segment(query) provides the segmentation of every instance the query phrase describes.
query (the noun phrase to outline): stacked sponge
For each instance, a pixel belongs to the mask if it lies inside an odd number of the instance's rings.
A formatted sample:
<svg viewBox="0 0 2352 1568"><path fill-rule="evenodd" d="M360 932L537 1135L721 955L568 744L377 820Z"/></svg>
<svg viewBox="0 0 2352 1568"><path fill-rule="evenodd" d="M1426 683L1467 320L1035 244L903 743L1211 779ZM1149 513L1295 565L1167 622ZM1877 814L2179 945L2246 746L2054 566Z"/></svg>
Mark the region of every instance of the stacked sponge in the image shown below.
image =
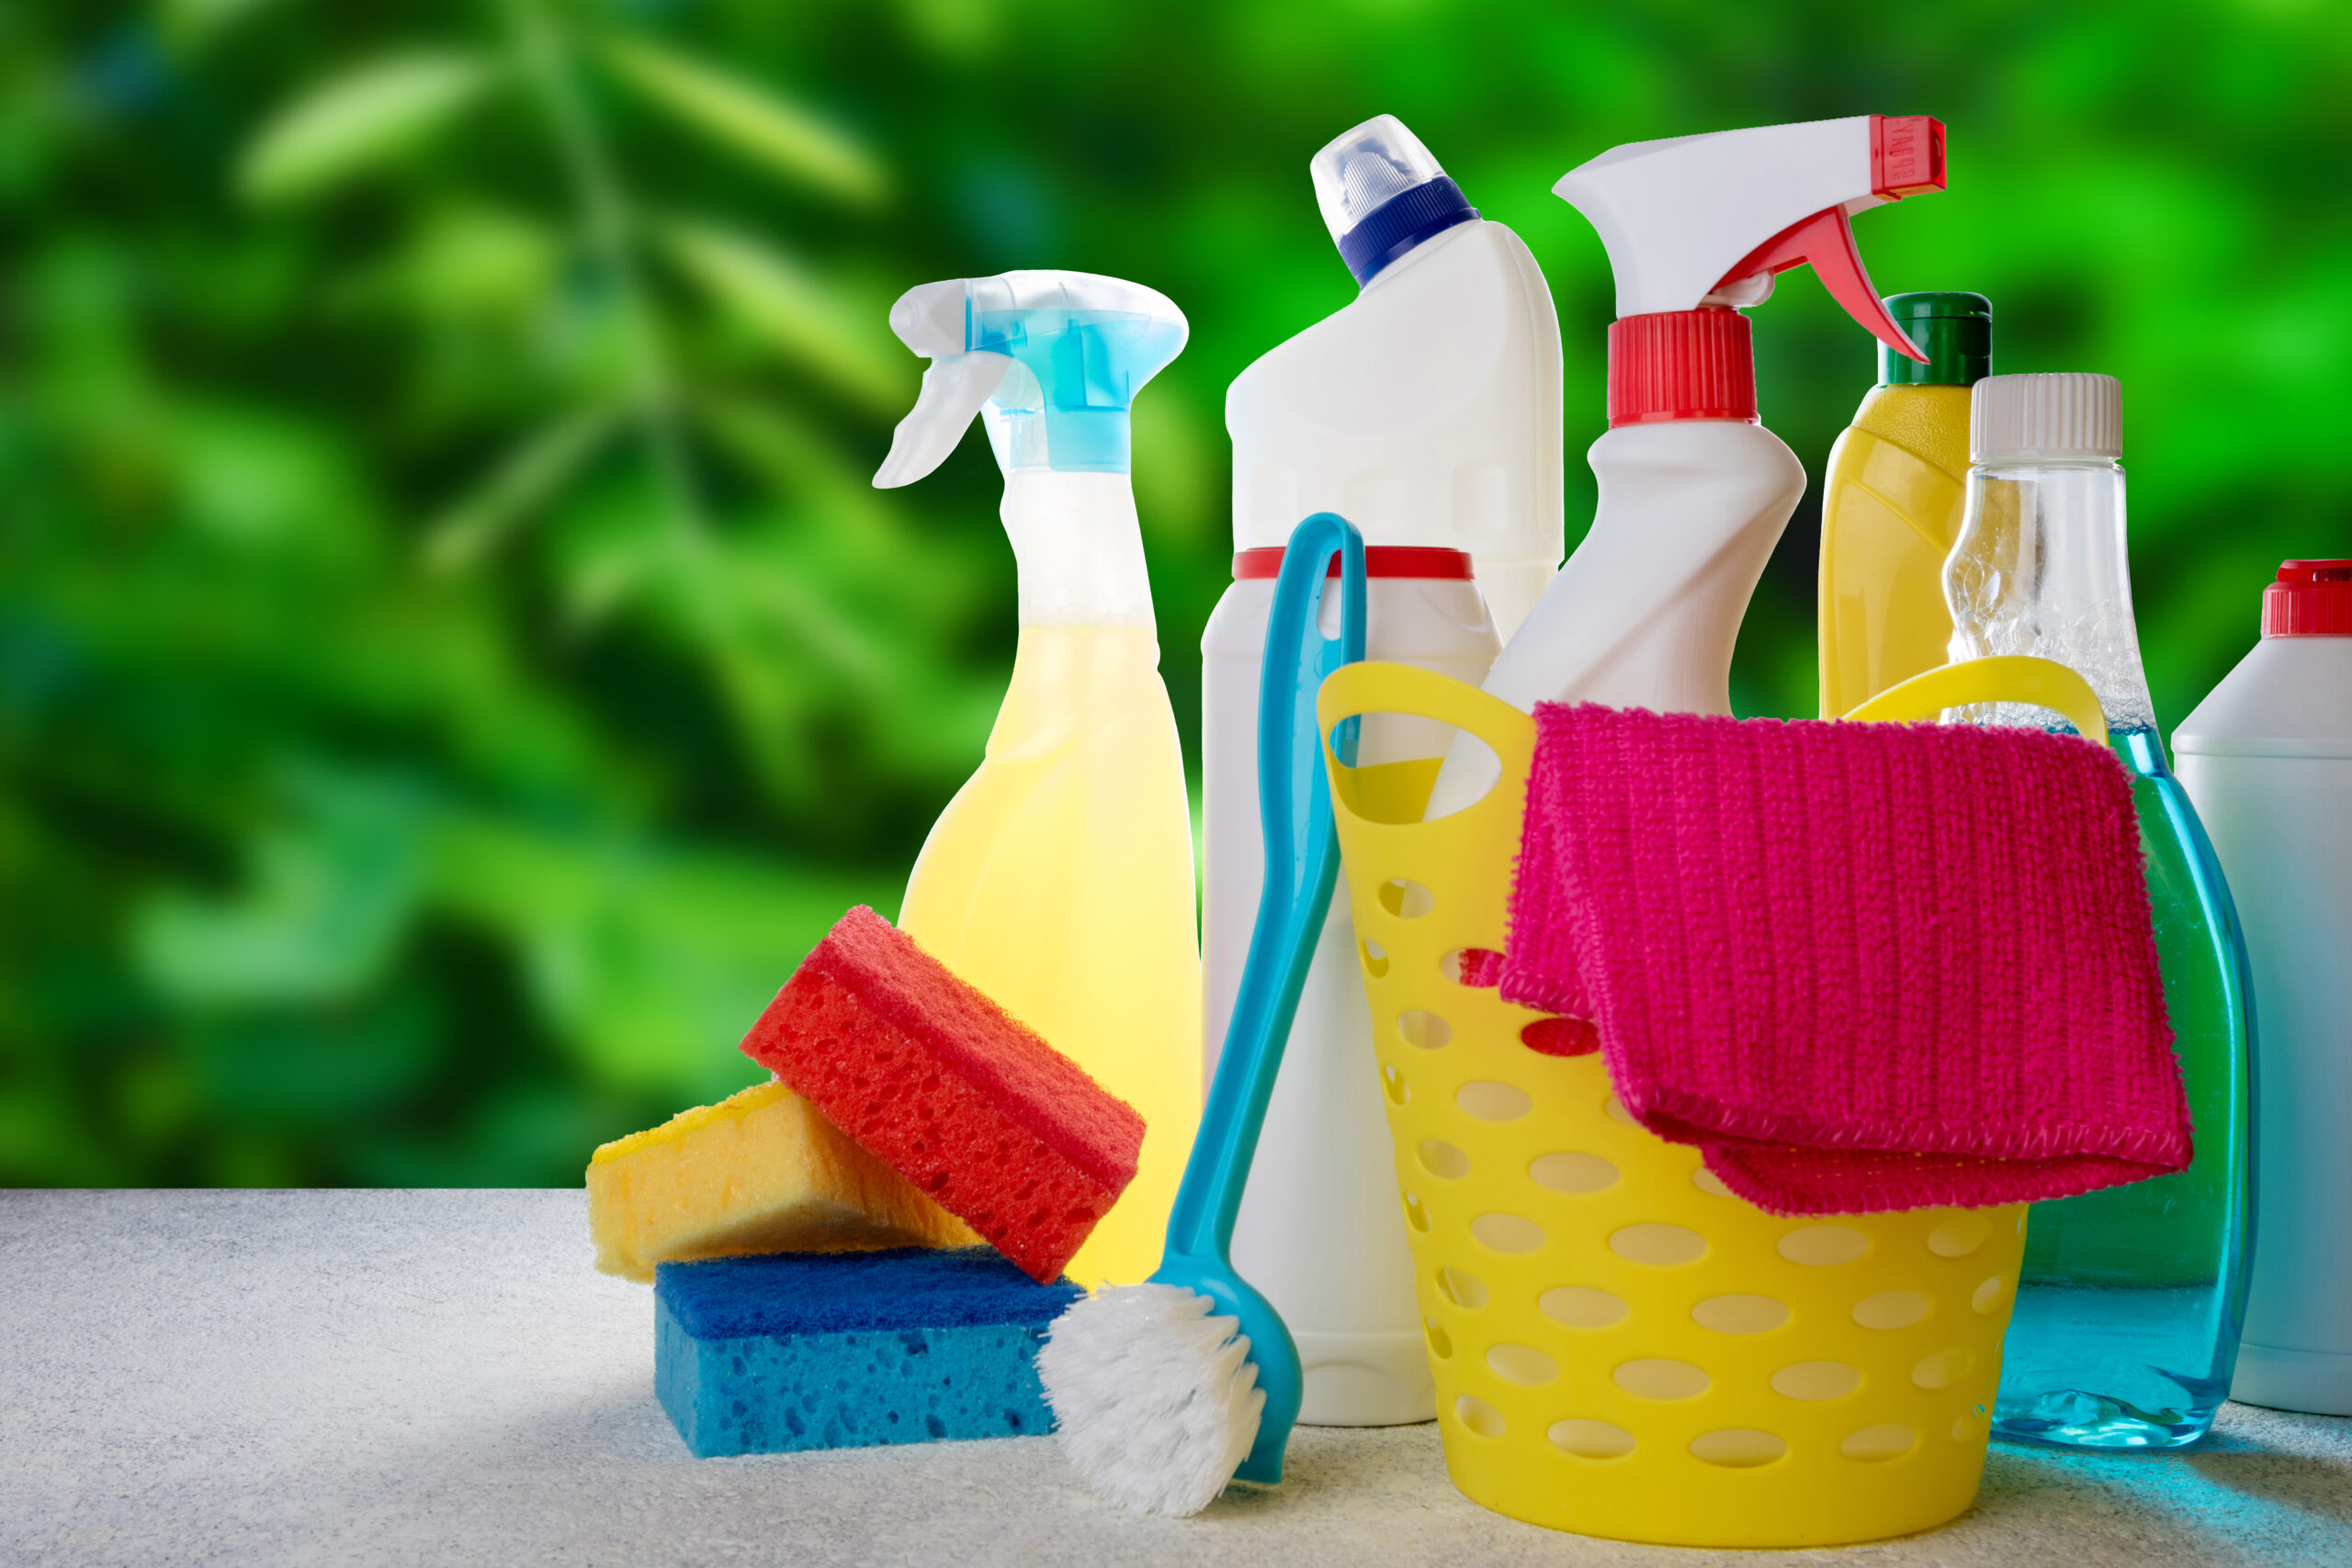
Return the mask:
<svg viewBox="0 0 2352 1568"><path fill-rule="evenodd" d="M752 1257L659 1268L656 1394L692 1450L699 1457L1046 1433L1051 1422L1034 1365L1043 1329L1082 1292L1069 1281L1037 1286L985 1248L936 1250L909 1248L854 1254Z"/></svg>
<svg viewBox="0 0 2352 1568"><path fill-rule="evenodd" d="M1059 1272L1134 1177L1143 1120L1035 1034L867 908L848 912L783 987L742 1043L775 1079L597 1149L587 1176L598 1268L657 1284L657 1393L691 1449L703 1455L1039 1432L1046 1426L1033 1360L1045 1326L1079 1292Z"/></svg>
<svg viewBox="0 0 2352 1568"><path fill-rule="evenodd" d="M867 908L848 913L806 960L752 1030L741 1048L816 1105L827 1118L975 1229L1042 1284L1055 1279L1133 1178L1145 1129L1142 1116Z"/></svg>
<svg viewBox="0 0 2352 1568"><path fill-rule="evenodd" d="M587 1172L591 1228L598 1269L645 1283L653 1280L656 1264L766 1253L821 1253L900 1247L974 1245L979 1238L888 1166L841 1133L784 1084L772 1080L742 1090L721 1103L684 1111L662 1125L598 1147Z"/></svg>

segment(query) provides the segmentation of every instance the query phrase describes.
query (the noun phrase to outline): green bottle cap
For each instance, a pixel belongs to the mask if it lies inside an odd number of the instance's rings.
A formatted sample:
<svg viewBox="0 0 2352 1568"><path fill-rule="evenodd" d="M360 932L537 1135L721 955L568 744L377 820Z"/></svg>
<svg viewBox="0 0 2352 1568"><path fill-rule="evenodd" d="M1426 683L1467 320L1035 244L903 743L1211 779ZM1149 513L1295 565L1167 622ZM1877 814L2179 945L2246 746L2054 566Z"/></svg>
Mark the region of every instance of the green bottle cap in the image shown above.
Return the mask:
<svg viewBox="0 0 2352 1568"><path fill-rule="evenodd" d="M1912 360L1883 344L1879 349L1879 386L1944 385L1969 387L1991 374L1992 307L1986 297L1970 292L1913 292L1886 297L1883 303L1895 324L1929 356L1926 363Z"/></svg>

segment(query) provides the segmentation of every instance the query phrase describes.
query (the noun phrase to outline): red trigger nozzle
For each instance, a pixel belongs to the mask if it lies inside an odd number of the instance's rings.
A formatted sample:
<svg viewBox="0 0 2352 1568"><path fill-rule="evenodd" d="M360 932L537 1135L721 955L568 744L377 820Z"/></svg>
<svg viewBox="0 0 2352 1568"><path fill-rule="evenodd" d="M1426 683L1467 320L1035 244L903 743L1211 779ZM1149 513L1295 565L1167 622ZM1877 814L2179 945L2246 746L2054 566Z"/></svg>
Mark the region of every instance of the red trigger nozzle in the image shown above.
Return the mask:
<svg viewBox="0 0 2352 1568"><path fill-rule="evenodd" d="M1801 220L1764 243L1731 269L1714 287L1722 290L1737 281L1811 263L1826 288L1857 321L1891 348L1924 364L1929 357L1912 343L1886 312L1865 271L1844 208L1832 206Z"/></svg>

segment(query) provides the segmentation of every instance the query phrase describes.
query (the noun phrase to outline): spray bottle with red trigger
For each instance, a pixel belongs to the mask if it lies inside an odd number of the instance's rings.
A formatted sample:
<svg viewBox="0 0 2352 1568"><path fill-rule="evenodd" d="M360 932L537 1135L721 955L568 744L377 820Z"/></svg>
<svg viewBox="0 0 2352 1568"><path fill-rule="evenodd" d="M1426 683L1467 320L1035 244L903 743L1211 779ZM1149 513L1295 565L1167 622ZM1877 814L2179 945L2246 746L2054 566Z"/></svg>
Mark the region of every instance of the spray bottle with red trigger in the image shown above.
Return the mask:
<svg viewBox="0 0 2352 1568"><path fill-rule="evenodd" d="M1768 299L1777 273L1808 263L1853 319L1900 354L1925 358L1883 310L1853 243L1851 214L1944 186L1943 126L1932 118L1871 116L1719 132L1620 146L1574 169L1553 187L1594 225L1615 276L1619 319L1609 328L1608 429L1589 450L1600 498L1594 525L1494 664L1484 689L1527 711L1540 701L1592 702L1664 711L1729 714L1729 671L1735 639L1755 586L1804 486L1804 469L1788 447L1758 423L1749 323L1740 310ZM1461 808L1490 788L1497 767L1485 748L1456 741L1430 801L1432 818Z"/></svg>

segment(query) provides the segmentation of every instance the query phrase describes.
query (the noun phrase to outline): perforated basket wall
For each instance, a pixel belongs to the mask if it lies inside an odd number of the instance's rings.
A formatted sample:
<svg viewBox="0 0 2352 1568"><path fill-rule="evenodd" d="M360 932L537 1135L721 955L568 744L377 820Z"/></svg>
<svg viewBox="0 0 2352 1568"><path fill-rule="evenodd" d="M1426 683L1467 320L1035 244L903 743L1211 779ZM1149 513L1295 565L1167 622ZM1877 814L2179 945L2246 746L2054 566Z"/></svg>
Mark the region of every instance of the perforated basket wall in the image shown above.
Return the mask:
<svg viewBox="0 0 2352 1568"><path fill-rule="evenodd" d="M1825 1218L1776 1219L1733 1196L1703 1170L1697 1150L1650 1135L1619 1109L1600 1056L1546 1056L1521 1040L1541 1016L1455 979L1461 952L1505 947L1506 906L1534 728L1528 716L1459 682L1404 666L1363 663L1335 672L1320 694L1322 733L1351 715L1405 712L1460 727L1487 741L1502 762L1503 782L1476 807L1432 823L1418 821L1431 767L1330 768L1338 823L1451 1477L1474 1501L1526 1521L1587 1534L1682 1545L1795 1546L1882 1539L1930 1528L1965 1510L1976 1493L2023 1241L2024 1206Z"/></svg>

